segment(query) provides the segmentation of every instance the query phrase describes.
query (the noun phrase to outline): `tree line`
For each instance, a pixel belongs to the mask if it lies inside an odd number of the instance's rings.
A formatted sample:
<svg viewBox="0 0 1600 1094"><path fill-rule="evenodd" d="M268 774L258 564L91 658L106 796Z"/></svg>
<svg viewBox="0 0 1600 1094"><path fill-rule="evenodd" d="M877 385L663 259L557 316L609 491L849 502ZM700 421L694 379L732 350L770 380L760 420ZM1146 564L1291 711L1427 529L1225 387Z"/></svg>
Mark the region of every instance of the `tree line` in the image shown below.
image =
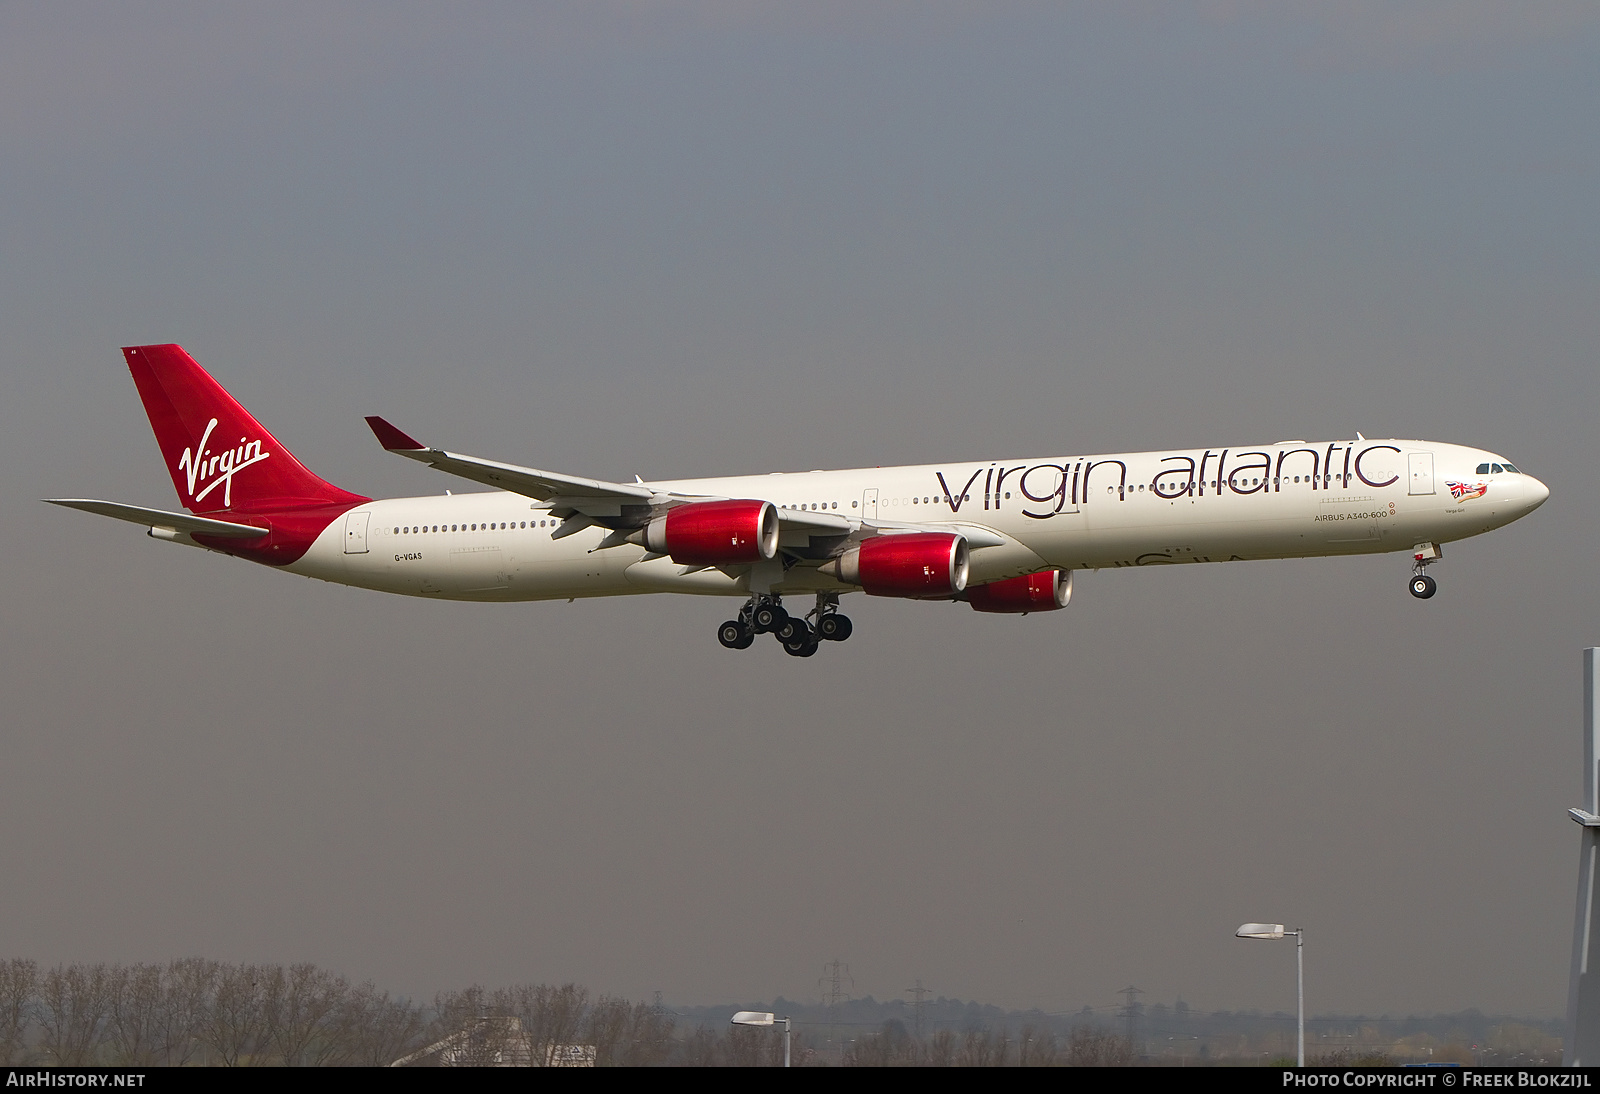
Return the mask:
<svg viewBox="0 0 1600 1094"><path fill-rule="evenodd" d="M148 964L69 964L43 968L30 959L0 960L0 1065L121 1066L386 1066L398 1061L465 1064L524 1063L536 1066L561 1062L572 1047L597 1066L774 1066L783 1063L783 1036L778 1030L728 1026L725 1021L686 1023L669 1010L608 995L593 996L582 986L534 984L440 992L425 1004L394 996L368 983L355 983L312 964L233 964L196 957ZM1123 1038L1084 1028L1064 1037L1026 1027L1015 1038L1004 1030L937 1031L926 1040L910 1037L902 1022L891 1020L872 1033L856 1038L842 1057L818 1051L814 1034L797 1029L794 1039L794 1064L981 1066L1130 1063L1134 1053Z"/></svg>
<svg viewBox="0 0 1600 1094"><path fill-rule="evenodd" d="M493 989L474 986L415 1002L310 964L231 964L197 957L152 964L78 963L48 967L21 958L0 960L0 1065L127 1066L385 1066L412 1056L414 1063L528 1063L536 1066L578 1061L599 1066L773 1066L783 1063L782 1030L729 1026L732 1006L670 1009L607 995L592 996L582 985L525 984ZM916 1007L897 1001L878 1003L867 997L831 1007L779 999L762 1006L796 1017L792 1055L796 1066L1105 1066L1171 1063L1258 1063L1292 1054L1293 1015L1219 1011L1205 1015L1157 1004L1141 1014L1136 1043L1111 1027L1119 1023L1087 1007L1075 1014L1013 1011L941 998ZM1309 1058L1342 1066L1418 1059L1521 1064L1560 1061L1560 1021L1498 1018L1471 1012L1413 1018L1317 1017L1307 1021Z"/></svg>
<svg viewBox="0 0 1600 1094"><path fill-rule="evenodd" d="M537 1063L548 1058L550 1045L571 1044L595 1045L597 1064L663 1064L672 1053L673 1020L650 1007L603 995L593 1001L581 986L526 985L489 991L480 987L438 994L428 1006L392 996L369 983L356 984L314 965L233 964L189 957L164 964L70 964L43 969L27 958L0 961L0 1064L83 1066L384 1066L482 1022L487 1016L517 1016ZM470 1050L488 1054L498 1049L493 1036L473 1039Z"/></svg>
<svg viewBox="0 0 1600 1094"><path fill-rule="evenodd" d="M184 958L164 964L72 964L43 969L27 958L0 961L0 1064L177 1066L273 1063L294 1066L386 1064L415 1046L429 1025L420 1009L369 984L354 985L311 964L283 965L229 964L201 958Z"/></svg>

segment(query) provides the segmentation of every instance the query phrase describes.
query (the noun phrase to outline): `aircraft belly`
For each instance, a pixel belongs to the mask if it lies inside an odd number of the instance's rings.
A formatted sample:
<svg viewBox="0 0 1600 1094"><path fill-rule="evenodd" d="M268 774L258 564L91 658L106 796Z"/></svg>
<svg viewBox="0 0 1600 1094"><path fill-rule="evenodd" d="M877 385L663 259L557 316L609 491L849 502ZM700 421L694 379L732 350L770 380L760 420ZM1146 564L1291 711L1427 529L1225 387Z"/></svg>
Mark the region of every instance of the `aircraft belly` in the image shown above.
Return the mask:
<svg viewBox="0 0 1600 1094"><path fill-rule="evenodd" d="M686 574L684 565L668 557L642 561L643 552L636 548L628 547L616 549L629 552L632 560L625 565L622 572L625 583L634 591L674 592L707 595L746 595L737 582L715 567Z"/></svg>
<svg viewBox="0 0 1600 1094"><path fill-rule="evenodd" d="M777 586L775 591L786 594L799 594L821 592L831 592L844 593L861 591L859 586L841 582L815 568L796 566L787 572L781 585ZM741 593L748 590L741 587ZM747 585L741 581L741 586Z"/></svg>
<svg viewBox="0 0 1600 1094"><path fill-rule="evenodd" d="M1084 513L1053 518L1029 540L1051 566L1096 568L1183 562L1296 557L1395 550L1413 543L1398 526L1384 528L1370 515L1362 521L1317 519L1316 506L1296 500L1242 496L1171 503L1140 498L1125 502L1107 501L1106 505L1119 507L1109 512L1095 503L1084 507ZM1330 542L1335 536L1347 533L1347 541ZM1071 521L1057 531L1057 521ZM1362 513L1375 512L1369 505Z"/></svg>
<svg viewBox="0 0 1600 1094"><path fill-rule="evenodd" d="M508 564L509 594L504 598L522 600L615 595L632 591L624 575L629 559L627 553L639 554L635 547L595 550L606 533L603 529L591 528L556 541L542 535L520 546Z"/></svg>
<svg viewBox="0 0 1600 1094"><path fill-rule="evenodd" d="M362 552L347 553L342 524L337 522L322 534L305 556L287 569L303 575L374 590L429 598L481 601L511 601L611 595L633 591L621 575L626 562L613 551L592 551L604 533L595 528L558 540L530 529L476 530L422 535L399 533L391 525L417 520L417 499L405 499L395 507L399 514L385 513L383 503L374 503L370 534ZM447 520L460 515L448 511L430 514L434 520ZM470 494L450 500L458 506Z"/></svg>

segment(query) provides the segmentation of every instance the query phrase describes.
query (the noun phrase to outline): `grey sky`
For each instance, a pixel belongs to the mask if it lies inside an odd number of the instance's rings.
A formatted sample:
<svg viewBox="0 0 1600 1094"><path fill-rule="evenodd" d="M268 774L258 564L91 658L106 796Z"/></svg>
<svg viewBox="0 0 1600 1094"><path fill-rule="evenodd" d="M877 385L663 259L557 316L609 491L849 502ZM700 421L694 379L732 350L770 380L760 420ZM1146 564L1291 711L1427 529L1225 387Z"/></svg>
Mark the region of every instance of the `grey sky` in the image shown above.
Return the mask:
<svg viewBox="0 0 1600 1094"><path fill-rule="evenodd" d="M859 993L894 998L918 976L939 994L1052 1010L1108 1001L1126 983L1200 1007L1293 1007L1292 954L1230 937L1247 918L1305 925L1312 1010L1563 1010L1577 839L1579 648L1599 642L1589 467L1596 462L1600 21L1591 4L1063 5L790 5L569 5L0 6L0 411L6 572L0 789L0 952L54 960L310 960L405 992L533 978L689 1002L814 995L823 960L848 960ZM476 454L601 477L661 477L1366 435L1419 436L1498 449L1552 486L1551 502L1517 526L1447 549L1433 602L1406 596L1404 556L1084 574L1068 612L1013 620L954 606L856 600L852 643L797 661L769 642L735 655L713 639L729 604L683 598L497 606L428 603L339 588L152 542L132 528L38 505L47 495L175 504L118 346L180 341L316 472L372 496L435 493L458 484L379 450L359 416L379 412L426 440Z"/></svg>

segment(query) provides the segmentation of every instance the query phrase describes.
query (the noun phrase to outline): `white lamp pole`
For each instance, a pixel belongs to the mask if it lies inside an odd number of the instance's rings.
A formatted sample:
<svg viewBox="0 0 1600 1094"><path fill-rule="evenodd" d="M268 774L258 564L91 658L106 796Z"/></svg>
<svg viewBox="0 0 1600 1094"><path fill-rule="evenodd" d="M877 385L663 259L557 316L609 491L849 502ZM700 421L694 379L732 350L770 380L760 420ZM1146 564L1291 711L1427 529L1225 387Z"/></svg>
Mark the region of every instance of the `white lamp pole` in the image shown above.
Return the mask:
<svg viewBox="0 0 1600 1094"><path fill-rule="evenodd" d="M1265 940L1280 939L1292 934L1296 939L1297 965L1297 1066L1305 1067L1304 1006L1303 947L1303 928L1287 932L1283 924L1245 923L1236 930L1236 937Z"/></svg>
<svg viewBox="0 0 1600 1094"><path fill-rule="evenodd" d="M739 1011L732 1017L731 1024L772 1027L777 1020L772 1012ZM781 1019L784 1026L784 1067L791 1067L791 1018L786 1016Z"/></svg>

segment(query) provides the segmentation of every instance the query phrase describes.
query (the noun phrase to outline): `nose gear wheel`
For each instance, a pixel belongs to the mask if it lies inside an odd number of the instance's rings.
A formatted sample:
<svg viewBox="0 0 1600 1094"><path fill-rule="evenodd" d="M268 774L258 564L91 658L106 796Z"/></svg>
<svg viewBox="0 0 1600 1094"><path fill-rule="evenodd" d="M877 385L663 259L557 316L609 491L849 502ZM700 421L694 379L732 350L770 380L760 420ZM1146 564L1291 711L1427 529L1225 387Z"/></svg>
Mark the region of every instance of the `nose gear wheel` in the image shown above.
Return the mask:
<svg viewBox="0 0 1600 1094"><path fill-rule="evenodd" d="M1425 573L1426 567L1442 558L1442 549L1437 543L1421 543L1413 547L1413 574L1408 587L1412 596L1419 599L1428 599L1434 596L1437 590L1437 582Z"/></svg>

